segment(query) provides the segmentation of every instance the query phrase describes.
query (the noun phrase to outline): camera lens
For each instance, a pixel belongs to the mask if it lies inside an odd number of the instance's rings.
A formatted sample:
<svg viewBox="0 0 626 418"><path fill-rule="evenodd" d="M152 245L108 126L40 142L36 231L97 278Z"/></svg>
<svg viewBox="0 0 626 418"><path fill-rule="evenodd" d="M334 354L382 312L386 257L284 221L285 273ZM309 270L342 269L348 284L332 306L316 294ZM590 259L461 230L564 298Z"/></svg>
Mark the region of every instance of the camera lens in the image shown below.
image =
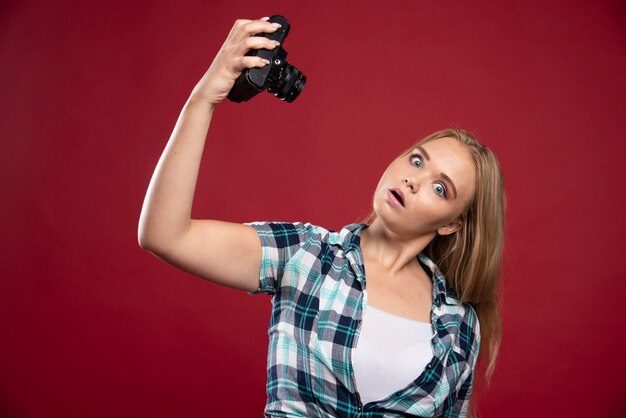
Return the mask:
<svg viewBox="0 0 626 418"><path fill-rule="evenodd" d="M280 68L280 73L276 82L268 91L274 94L278 98L287 102L293 102L298 97L306 82L306 76L300 72L297 68L291 65L287 62Z"/></svg>

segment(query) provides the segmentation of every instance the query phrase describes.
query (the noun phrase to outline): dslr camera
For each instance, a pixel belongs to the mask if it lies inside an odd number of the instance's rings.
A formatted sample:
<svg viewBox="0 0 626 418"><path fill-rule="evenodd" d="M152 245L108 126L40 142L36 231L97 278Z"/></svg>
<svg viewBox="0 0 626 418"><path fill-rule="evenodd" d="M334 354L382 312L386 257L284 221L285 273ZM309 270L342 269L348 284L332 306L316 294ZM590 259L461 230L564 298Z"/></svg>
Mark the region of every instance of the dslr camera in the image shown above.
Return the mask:
<svg viewBox="0 0 626 418"><path fill-rule="evenodd" d="M261 33L253 36L262 36L281 43L272 50L262 49L248 51L247 56L257 56L268 60L270 63L261 68L252 68L244 70L237 79L227 98L232 101L239 103L243 101L247 101L265 89L281 100L291 103L298 97L306 82L306 76L295 67L286 61L287 54L282 45L289 32L290 22L281 15L275 15L269 18L270 23L278 23L282 26L273 33Z"/></svg>

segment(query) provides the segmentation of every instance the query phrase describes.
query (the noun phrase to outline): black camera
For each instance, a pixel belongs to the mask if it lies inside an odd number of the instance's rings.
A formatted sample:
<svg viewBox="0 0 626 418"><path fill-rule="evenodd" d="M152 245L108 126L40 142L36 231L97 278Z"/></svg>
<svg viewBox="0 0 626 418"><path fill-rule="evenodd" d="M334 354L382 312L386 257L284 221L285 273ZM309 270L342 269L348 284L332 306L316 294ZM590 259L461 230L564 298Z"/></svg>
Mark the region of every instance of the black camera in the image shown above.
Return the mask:
<svg viewBox="0 0 626 418"><path fill-rule="evenodd" d="M232 101L238 103L249 100L260 92L266 89L280 99L287 102L292 102L298 97L306 82L306 76L295 67L286 61L287 53L282 46L290 28L289 21L282 16L276 15L269 18L269 22L282 25L273 33L261 33L253 36L261 36L277 41L281 44L272 50L262 49L248 51L247 56L257 56L268 60L270 63L261 68L254 68L246 69L237 79L227 98Z"/></svg>

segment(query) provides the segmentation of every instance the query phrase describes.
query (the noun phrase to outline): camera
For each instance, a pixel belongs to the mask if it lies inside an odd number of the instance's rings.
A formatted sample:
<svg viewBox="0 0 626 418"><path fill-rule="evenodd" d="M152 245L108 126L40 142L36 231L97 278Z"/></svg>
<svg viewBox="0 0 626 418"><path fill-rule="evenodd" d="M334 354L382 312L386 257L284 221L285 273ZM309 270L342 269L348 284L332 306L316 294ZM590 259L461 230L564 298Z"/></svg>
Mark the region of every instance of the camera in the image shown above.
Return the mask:
<svg viewBox="0 0 626 418"><path fill-rule="evenodd" d="M282 46L290 28L290 22L281 15L275 15L269 18L270 23L278 23L282 26L273 33L261 33L253 36L262 36L280 43L274 50L261 49L248 51L247 56L257 56L268 60L270 63L261 68L252 68L244 70L237 79L227 98L232 101L239 103L243 101L247 101L265 89L281 100L291 103L298 97L306 82L306 76L295 67L286 61L287 53Z"/></svg>

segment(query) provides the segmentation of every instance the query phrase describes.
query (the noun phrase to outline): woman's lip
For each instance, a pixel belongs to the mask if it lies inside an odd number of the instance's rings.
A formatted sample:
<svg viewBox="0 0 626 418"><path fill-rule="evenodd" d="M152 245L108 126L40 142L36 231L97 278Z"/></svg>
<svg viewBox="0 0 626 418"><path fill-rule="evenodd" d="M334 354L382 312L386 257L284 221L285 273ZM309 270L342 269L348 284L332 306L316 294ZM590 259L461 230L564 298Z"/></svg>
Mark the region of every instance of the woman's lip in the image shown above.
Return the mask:
<svg viewBox="0 0 626 418"><path fill-rule="evenodd" d="M395 206L402 208L404 207L400 201L398 201L394 194L391 191L391 189L387 191L387 196L390 202ZM397 191L399 190L394 190L398 193L402 196L401 192Z"/></svg>

